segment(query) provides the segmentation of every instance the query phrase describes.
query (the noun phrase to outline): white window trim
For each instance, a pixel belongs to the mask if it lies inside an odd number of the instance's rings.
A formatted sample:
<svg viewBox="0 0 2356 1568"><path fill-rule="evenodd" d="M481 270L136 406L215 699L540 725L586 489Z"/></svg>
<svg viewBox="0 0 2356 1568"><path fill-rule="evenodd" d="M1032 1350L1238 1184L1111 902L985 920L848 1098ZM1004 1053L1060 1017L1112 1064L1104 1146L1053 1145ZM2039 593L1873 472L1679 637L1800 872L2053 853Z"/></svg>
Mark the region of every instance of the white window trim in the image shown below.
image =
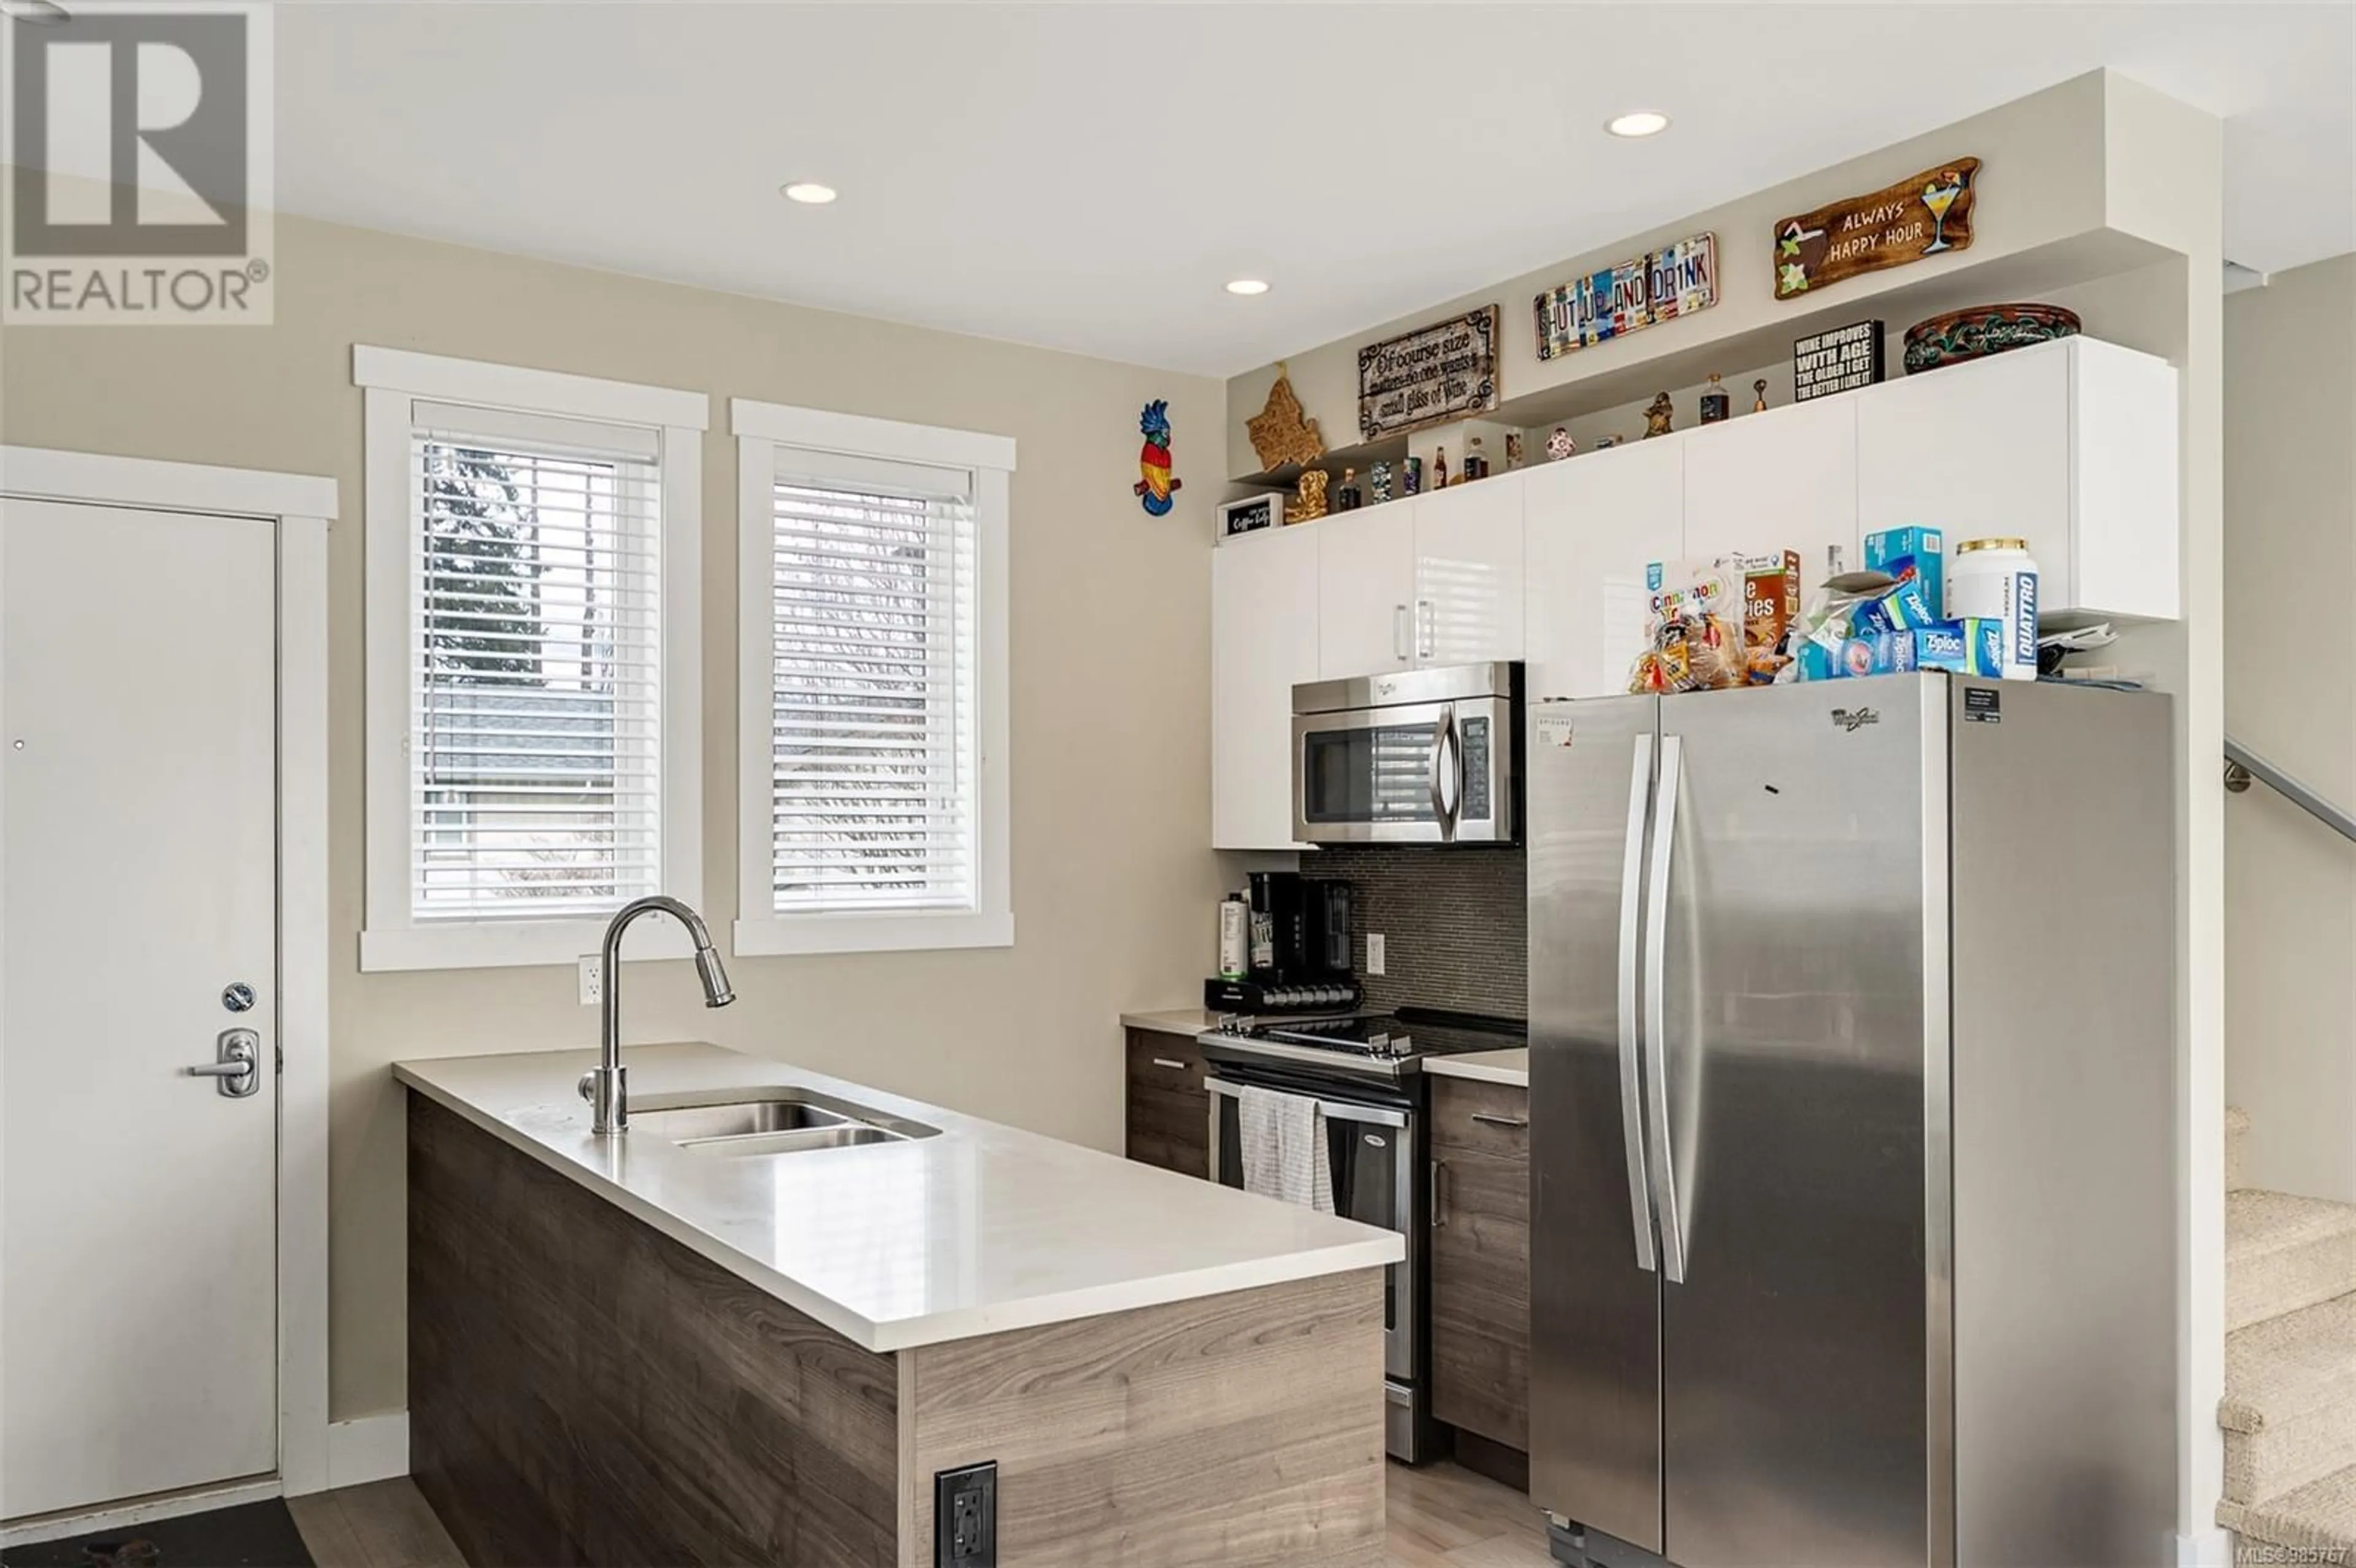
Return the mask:
<svg viewBox="0 0 2356 1568"><path fill-rule="evenodd" d="M660 428L662 498L662 891L694 906L702 899L701 448L710 416L705 394L355 345L352 373L365 401L366 904L359 962L363 972L567 965L597 949L606 923L600 919L412 923L407 899L408 592L412 569L409 472L413 402L419 400ZM624 958L687 957L691 946L676 922L638 922L625 939Z"/></svg>
<svg viewBox="0 0 2356 1568"><path fill-rule="evenodd" d="M739 956L1012 946L1014 937L1011 880L1009 730L1009 493L1017 453L1012 438L736 399L731 400L732 429L739 444L739 908L732 945ZM774 491L780 446L966 469L972 475L976 536L978 746L976 903L972 911L777 914L770 905L773 775L771 745Z"/></svg>

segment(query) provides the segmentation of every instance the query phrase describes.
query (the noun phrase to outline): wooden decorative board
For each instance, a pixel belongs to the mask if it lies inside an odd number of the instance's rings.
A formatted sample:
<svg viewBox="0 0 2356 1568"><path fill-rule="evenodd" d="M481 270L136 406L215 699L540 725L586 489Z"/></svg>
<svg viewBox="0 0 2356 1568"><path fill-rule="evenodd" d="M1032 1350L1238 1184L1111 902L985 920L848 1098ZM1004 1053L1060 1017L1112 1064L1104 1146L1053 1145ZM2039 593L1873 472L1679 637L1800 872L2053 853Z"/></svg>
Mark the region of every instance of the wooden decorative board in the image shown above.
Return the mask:
<svg viewBox="0 0 2356 1568"><path fill-rule="evenodd" d="M1361 348L1358 355L1359 422L1362 440L1369 441L1485 412L1498 406L1498 307L1493 304Z"/></svg>
<svg viewBox="0 0 2356 1568"><path fill-rule="evenodd" d="M1932 168L1884 189L1853 197L1774 224L1775 298L1787 300L1862 273L1911 263L1933 254L1966 249L1971 245L1978 158L1965 157Z"/></svg>
<svg viewBox="0 0 2356 1568"><path fill-rule="evenodd" d="M1715 235L1703 233L1539 293L1535 300L1537 357L1544 362L1656 323L1693 314L1717 303Z"/></svg>

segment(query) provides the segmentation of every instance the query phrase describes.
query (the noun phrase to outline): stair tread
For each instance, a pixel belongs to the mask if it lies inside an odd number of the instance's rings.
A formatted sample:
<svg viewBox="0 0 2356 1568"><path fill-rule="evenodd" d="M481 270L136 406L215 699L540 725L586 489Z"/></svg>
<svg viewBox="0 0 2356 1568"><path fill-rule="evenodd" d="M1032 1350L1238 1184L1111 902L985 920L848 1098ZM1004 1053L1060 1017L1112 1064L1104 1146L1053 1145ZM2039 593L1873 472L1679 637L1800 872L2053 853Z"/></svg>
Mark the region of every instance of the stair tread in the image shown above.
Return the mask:
<svg viewBox="0 0 2356 1568"><path fill-rule="evenodd" d="M2338 1402L2356 1400L2356 1292L2233 1331L2227 1339L2225 1392L2220 1405L2218 1425L2229 1431L2255 1434L2275 1424Z"/></svg>
<svg viewBox="0 0 2356 1568"><path fill-rule="evenodd" d="M2250 1504L2221 1503L2217 1522L2248 1539L2280 1547L2356 1552L2356 1465L2290 1491Z"/></svg>
<svg viewBox="0 0 2356 1568"><path fill-rule="evenodd" d="M2254 1189L2233 1191L2227 1196L2227 1251L2229 1262L2263 1255L2342 1234L2356 1234L2356 1205Z"/></svg>

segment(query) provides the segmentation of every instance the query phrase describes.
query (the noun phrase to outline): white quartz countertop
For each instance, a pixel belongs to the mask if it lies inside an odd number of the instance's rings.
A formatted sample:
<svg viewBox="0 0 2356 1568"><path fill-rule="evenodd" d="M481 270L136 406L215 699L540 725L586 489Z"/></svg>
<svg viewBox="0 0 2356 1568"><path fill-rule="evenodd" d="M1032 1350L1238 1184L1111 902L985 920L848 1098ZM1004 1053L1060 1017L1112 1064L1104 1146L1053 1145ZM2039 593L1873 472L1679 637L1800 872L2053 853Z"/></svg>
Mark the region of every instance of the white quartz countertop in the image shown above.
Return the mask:
<svg viewBox="0 0 2356 1568"><path fill-rule="evenodd" d="M1525 1087L1528 1085L1528 1053L1526 1049L1507 1050L1430 1057L1423 1061L1422 1068L1426 1074L1456 1077Z"/></svg>
<svg viewBox="0 0 2356 1568"><path fill-rule="evenodd" d="M622 1053L634 1112L744 1097L745 1091L801 1087L940 1129L939 1136L871 1146L749 1157L691 1152L642 1127L613 1139L595 1137L574 1081L596 1061L590 1050L399 1061L397 1080L865 1349L884 1352L1392 1264L1405 1253L1398 1235L706 1043L629 1047Z"/></svg>

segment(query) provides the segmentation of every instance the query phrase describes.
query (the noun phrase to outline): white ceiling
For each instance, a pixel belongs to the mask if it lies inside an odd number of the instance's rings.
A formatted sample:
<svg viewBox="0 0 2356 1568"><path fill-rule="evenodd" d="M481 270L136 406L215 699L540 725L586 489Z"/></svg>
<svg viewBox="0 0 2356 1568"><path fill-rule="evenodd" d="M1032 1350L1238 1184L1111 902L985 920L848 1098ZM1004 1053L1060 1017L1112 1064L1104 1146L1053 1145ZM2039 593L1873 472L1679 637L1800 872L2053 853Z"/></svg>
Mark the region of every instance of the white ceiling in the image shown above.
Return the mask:
<svg viewBox="0 0 2356 1568"><path fill-rule="evenodd" d="M2356 249L2356 9L2345 4L1860 5L869 5L313 2L278 7L278 194L287 211L1183 370L1229 374L1912 135L2104 64L2227 117L2227 254L2265 272ZM1666 111L1676 123L1652 142L1615 142L1601 123L1633 106ZM776 194L787 179L820 179L842 191L832 207L798 207ZM1258 300L1222 292L1238 275L1274 284Z"/></svg>

